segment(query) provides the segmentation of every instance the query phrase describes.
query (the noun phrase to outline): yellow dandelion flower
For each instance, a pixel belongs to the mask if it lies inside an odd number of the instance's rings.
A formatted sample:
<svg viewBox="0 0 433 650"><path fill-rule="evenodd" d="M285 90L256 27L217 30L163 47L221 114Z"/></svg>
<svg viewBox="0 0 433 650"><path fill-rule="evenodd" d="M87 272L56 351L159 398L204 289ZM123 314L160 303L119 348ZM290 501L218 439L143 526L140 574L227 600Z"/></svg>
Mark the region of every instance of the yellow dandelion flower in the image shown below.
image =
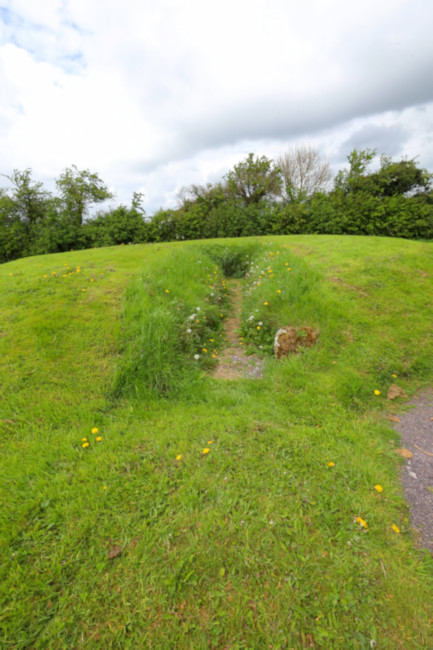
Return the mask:
<svg viewBox="0 0 433 650"><path fill-rule="evenodd" d="M89 446L89 442L84 442L82 445L83 448L85 448Z"/></svg>
<svg viewBox="0 0 433 650"><path fill-rule="evenodd" d="M107 486L103 486L103 490L107 490Z"/></svg>
<svg viewBox="0 0 433 650"><path fill-rule="evenodd" d="M392 376L393 378L397 378L397 374L394 374L393 372Z"/></svg>
<svg viewBox="0 0 433 650"><path fill-rule="evenodd" d="M82 439L82 442L86 442L87 440L86 436L85 438L84 436Z"/></svg>
<svg viewBox="0 0 433 650"><path fill-rule="evenodd" d="M47 277L46 273L45 275L44 273L43 278L46 279Z"/></svg>
<svg viewBox="0 0 433 650"><path fill-rule="evenodd" d="M381 390L376 390L378 389L374 390L374 395L379 396L381 394L380 391Z"/></svg>
<svg viewBox="0 0 433 650"><path fill-rule="evenodd" d="M256 329L259 330L261 329L261 326L257 326Z"/></svg>
<svg viewBox="0 0 433 650"><path fill-rule="evenodd" d="M63 279L64 278L68 276L65 274L62 275Z"/></svg>
<svg viewBox="0 0 433 650"><path fill-rule="evenodd" d="M213 357L211 358L216 358L216 355L214 354L210 355Z"/></svg>
<svg viewBox="0 0 433 650"><path fill-rule="evenodd" d="M100 436L96 437L96 441L99 442L103 441L102 440L102 438L103 437Z"/></svg>
<svg viewBox="0 0 433 650"><path fill-rule="evenodd" d="M83 287L82 292L86 292L86 289L84 288Z"/></svg>
<svg viewBox="0 0 433 650"><path fill-rule="evenodd" d="M176 457L177 462L178 461L182 459L182 455L180 454L179 453Z"/></svg>
<svg viewBox="0 0 433 650"><path fill-rule="evenodd" d="M93 429L92 427L91 433L94 434L98 433L99 431L100 430L96 427L94 427Z"/></svg>
<svg viewBox="0 0 433 650"><path fill-rule="evenodd" d="M264 305L267 306L268 304L268 302L264 302Z"/></svg>
<svg viewBox="0 0 433 650"><path fill-rule="evenodd" d="M335 466L334 462L330 461L328 464L328 467L333 467Z"/></svg>
<svg viewBox="0 0 433 650"><path fill-rule="evenodd" d="M212 338L209 339L210 342L214 342L214 339Z"/></svg>
<svg viewBox="0 0 433 650"><path fill-rule="evenodd" d="M360 517L356 517L356 523L359 523L362 527L367 528L368 528L368 525L366 521Z"/></svg>
<svg viewBox="0 0 433 650"><path fill-rule="evenodd" d="M9 273L9 276L13 276L13 273Z"/></svg>
<svg viewBox="0 0 433 650"><path fill-rule="evenodd" d="M94 282L95 281L92 277L90 280L90 282Z"/></svg>
<svg viewBox="0 0 433 650"><path fill-rule="evenodd" d="M400 533L400 529L394 524L393 523L392 528L398 535Z"/></svg>
<svg viewBox="0 0 433 650"><path fill-rule="evenodd" d="M76 270L76 273L80 273L81 271L80 267L79 269L78 267Z"/></svg>
<svg viewBox="0 0 433 650"><path fill-rule="evenodd" d="M56 274L55 270L54 272L52 272L53 275L57 275Z"/></svg>
<svg viewBox="0 0 433 650"><path fill-rule="evenodd" d="M167 289L166 288L165 293L169 293L169 290Z"/></svg>
<svg viewBox="0 0 433 650"><path fill-rule="evenodd" d="M278 288L277 293L281 294L281 289L279 289Z"/></svg>
<svg viewBox="0 0 433 650"><path fill-rule="evenodd" d="M383 487L380 485L378 484L374 486L374 488L377 492L381 493L383 491Z"/></svg>
<svg viewBox="0 0 433 650"><path fill-rule="evenodd" d="M202 454L208 454L210 450L209 448L204 448L202 452Z"/></svg>

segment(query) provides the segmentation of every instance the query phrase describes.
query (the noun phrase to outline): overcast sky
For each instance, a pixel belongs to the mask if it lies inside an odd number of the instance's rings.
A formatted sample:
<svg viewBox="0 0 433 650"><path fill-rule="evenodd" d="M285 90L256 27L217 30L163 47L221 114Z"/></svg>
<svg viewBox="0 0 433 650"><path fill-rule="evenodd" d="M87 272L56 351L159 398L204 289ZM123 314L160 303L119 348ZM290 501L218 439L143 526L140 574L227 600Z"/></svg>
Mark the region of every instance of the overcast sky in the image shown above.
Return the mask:
<svg viewBox="0 0 433 650"><path fill-rule="evenodd" d="M313 145L330 160L335 171L343 166L351 149L370 147L397 158L418 156L419 164L433 172L433 0L192 0L0 0L0 174L32 168L34 178L54 190L53 179L71 164L98 173L116 194L116 203L130 203L133 191L144 191L146 212L175 205L177 191L184 185L217 180L250 152L272 158L299 144Z"/></svg>

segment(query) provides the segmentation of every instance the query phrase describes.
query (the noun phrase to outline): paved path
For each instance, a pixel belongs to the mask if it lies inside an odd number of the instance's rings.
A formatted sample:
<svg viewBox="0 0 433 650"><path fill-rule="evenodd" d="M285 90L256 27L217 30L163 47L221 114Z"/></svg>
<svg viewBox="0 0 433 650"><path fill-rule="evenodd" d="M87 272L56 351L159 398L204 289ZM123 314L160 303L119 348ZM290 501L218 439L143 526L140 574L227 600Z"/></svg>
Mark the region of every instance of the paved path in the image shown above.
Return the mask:
<svg viewBox="0 0 433 650"><path fill-rule="evenodd" d="M429 549L433 554L433 390L423 390L409 402L410 410L397 416L400 421L394 424L396 430L400 432L402 439L402 447L408 450L413 456L407 460L402 472L402 479L405 495L409 505L412 526L419 534L420 545Z"/></svg>

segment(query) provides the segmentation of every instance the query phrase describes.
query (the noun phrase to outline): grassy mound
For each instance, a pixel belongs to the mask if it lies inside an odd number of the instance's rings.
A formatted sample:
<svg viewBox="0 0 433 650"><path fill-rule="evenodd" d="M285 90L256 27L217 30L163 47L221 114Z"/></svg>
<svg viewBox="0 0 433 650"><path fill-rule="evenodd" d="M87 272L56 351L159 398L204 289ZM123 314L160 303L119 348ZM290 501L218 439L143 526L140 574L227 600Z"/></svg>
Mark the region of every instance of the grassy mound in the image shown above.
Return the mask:
<svg viewBox="0 0 433 650"><path fill-rule="evenodd" d="M177 647L286 648L412 648L433 646L432 559L415 547L399 480L398 438L385 417L403 406L385 399L388 387L395 382L409 394L433 381L432 297L433 244L375 238L297 236L217 243L226 248L250 247L243 310L244 339L266 355L276 325L312 325L321 331L317 346L278 363L268 354L264 380L219 382L205 373L217 360L227 303L222 270L203 243L120 247L19 260L0 267L0 288L3 297L0 327L1 527L1 646L7 648Z"/></svg>

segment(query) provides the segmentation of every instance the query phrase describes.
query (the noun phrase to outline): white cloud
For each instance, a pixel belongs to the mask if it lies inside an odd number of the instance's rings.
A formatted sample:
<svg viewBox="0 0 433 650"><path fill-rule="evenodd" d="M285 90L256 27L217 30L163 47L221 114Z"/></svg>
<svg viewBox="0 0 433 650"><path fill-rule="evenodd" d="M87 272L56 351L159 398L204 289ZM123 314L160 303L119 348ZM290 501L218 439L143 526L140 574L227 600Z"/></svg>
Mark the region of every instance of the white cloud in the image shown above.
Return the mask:
<svg viewBox="0 0 433 650"><path fill-rule="evenodd" d="M430 162L433 89L430 83L433 42L430 35L433 6L425 0L364 0L363 4L340 0L307 0L297 3L280 0L222 0L216 5L196 0L108 0L102 5L94 0L47 0L41 5L31 0L3 0L0 18L0 173L31 167L36 178L57 177L63 168L72 164L98 172L106 182L115 187L119 200L128 201L133 191L144 186L149 210L171 203L179 186L213 179L251 151L272 156L293 143L315 143L335 161L345 143L377 137L378 143L392 142L396 155L417 155Z"/></svg>

